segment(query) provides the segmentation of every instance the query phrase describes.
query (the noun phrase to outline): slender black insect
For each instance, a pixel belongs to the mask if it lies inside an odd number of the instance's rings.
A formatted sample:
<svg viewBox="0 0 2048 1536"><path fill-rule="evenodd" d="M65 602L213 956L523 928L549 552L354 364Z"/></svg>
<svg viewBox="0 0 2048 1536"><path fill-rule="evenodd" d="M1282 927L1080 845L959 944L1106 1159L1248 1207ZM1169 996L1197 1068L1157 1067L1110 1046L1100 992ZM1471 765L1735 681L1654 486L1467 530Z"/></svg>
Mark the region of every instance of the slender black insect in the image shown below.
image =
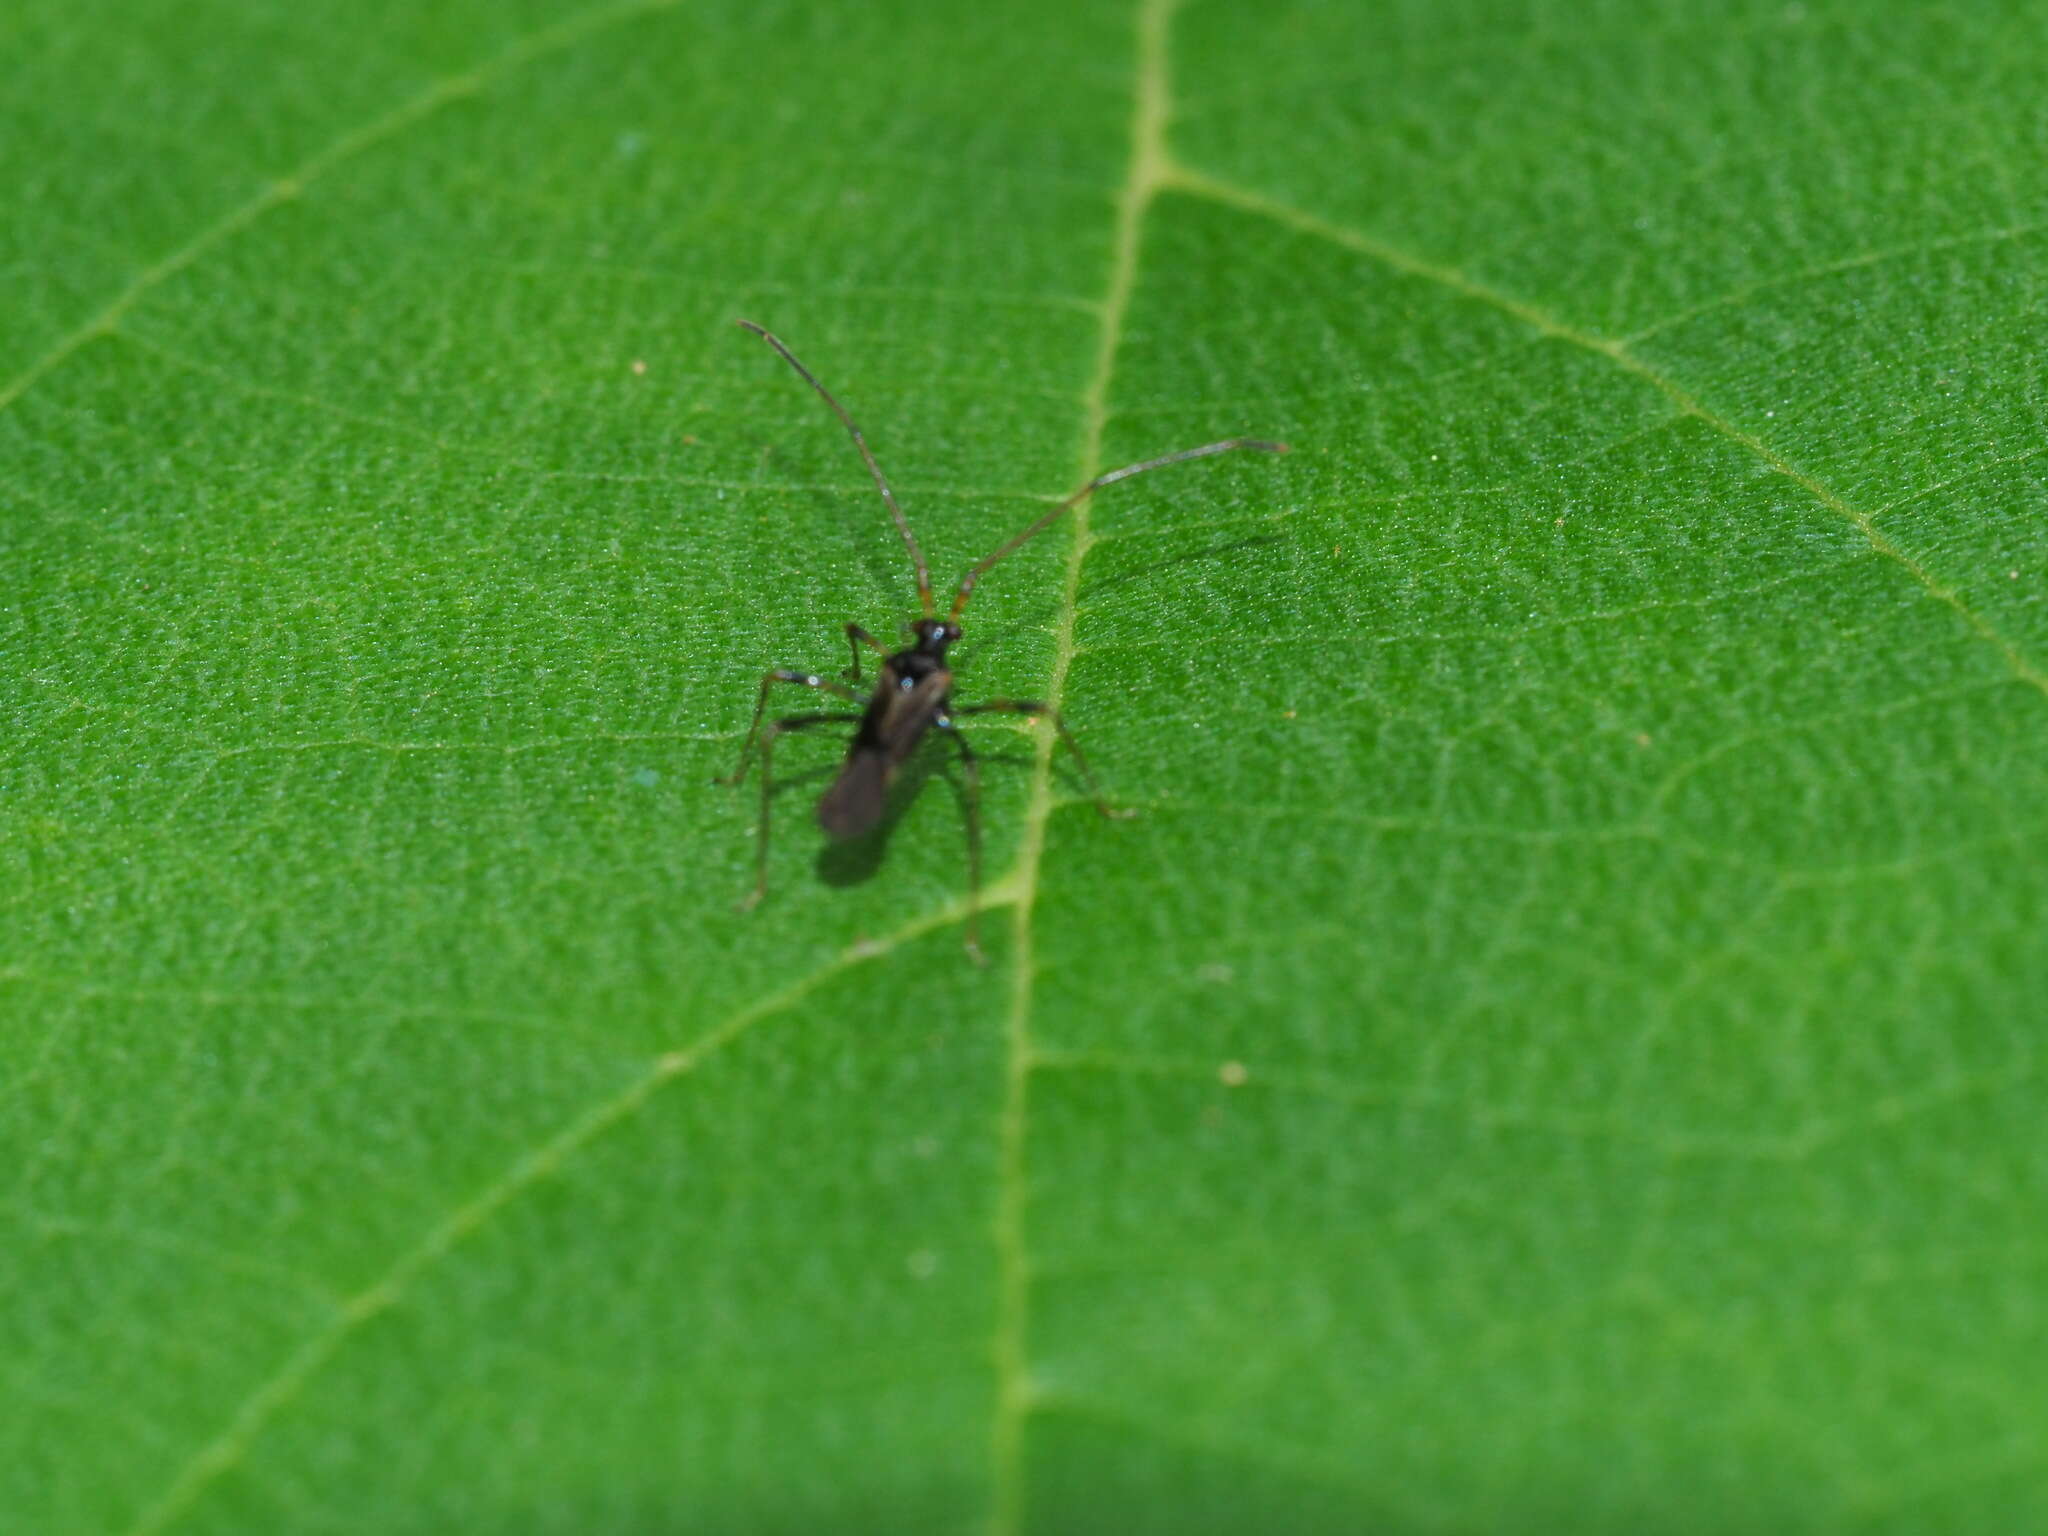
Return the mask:
<svg viewBox="0 0 2048 1536"><path fill-rule="evenodd" d="M853 661L844 677L861 683L861 647L866 646L882 657L873 692L859 713L837 712L780 718L761 728L769 691L778 683L807 687L859 704L862 696L848 683L808 672L778 668L763 674L750 728L735 771L719 782L735 786L743 780L758 741L762 784L755 888L740 906L749 910L765 895L769 852L773 745L778 735L834 722L858 726L839 774L818 803L817 818L826 834L843 841L869 832L881 818L888 787L929 728L946 730L960 753L964 774L970 894L965 943L975 962L982 963L977 927L981 868L978 763L954 717L998 713L1048 717L1072 754L1101 815L1113 817L1132 814L1113 810L1105 801L1076 739L1057 712L1039 700L1000 699L955 708L947 649L963 635L958 619L982 575L1097 489L1163 466L1239 449L1286 453L1286 444L1239 438L1219 441L1122 467L1097 476L976 564L961 578L948 617L938 619L926 559L859 427L835 398L777 337L755 322L739 320L737 325L760 336L819 394L848 430L906 545L915 570L922 615L907 626L913 643L893 653L857 624L844 625Z"/></svg>

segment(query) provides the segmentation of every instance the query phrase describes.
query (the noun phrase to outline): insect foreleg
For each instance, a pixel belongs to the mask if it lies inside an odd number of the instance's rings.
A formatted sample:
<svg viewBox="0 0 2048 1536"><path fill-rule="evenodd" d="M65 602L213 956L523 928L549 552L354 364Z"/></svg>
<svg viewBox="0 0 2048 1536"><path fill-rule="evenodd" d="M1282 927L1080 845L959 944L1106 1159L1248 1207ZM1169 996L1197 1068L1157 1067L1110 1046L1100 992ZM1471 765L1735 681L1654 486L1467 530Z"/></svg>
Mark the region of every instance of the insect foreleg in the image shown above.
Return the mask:
<svg viewBox="0 0 2048 1536"><path fill-rule="evenodd" d="M850 647L852 664L845 675L853 682L862 682L860 662L860 647L864 644L886 659L891 654L885 646L858 624L848 623L844 628Z"/></svg>

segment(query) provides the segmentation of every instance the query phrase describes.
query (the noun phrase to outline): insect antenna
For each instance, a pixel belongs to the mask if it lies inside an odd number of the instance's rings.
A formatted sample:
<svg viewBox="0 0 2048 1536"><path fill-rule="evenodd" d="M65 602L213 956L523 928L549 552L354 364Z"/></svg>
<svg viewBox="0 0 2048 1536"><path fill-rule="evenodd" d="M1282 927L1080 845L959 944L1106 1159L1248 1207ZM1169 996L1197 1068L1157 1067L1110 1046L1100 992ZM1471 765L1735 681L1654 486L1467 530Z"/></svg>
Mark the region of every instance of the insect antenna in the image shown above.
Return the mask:
<svg viewBox="0 0 2048 1536"><path fill-rule="evenodd" d="M919 545L861 430L845 409L779 338L757 323L738 318L737 325L760 336L819 394L848 430L899 530L914 564L922 612L927 618L934 613L933 595L927 563Z"/></svg>
<svg viewBox="0 0 2048 1536"><path fill-rule="evenodd" d="M1160 467L1239 449L1279 453L1289 452L1288 444L1239 438L1203 445L1111 470L1093 479L968 570L959 584L950 617L958 619L978 581L990 568L1038 534L1097 489Z"/></svg>

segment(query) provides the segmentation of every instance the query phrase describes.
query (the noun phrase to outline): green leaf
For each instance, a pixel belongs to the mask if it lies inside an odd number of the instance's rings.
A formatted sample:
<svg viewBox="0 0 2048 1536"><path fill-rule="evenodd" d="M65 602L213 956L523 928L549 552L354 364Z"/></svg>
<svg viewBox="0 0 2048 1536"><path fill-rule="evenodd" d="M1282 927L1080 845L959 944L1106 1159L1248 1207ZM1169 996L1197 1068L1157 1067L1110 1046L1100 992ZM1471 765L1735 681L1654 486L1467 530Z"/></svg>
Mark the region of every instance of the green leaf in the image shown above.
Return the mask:
<svg viewBox="0 0 2048 1536"><path fill-rule="evenodd" d="M2048 52L2038 6L1904 4L1073 6L114 3L23 0L0 23L12 81L0 114L0 530L11 719L0 770L0 1505L10 1530L68 1532L2015 1531L2048 1526L2047 1134L2036 1067L2048 980L2048 559L2042 270ZM967 961L960 768L929 742L881 839L828 850L808 814L842 744L828 732L783 741L768 900L748 915L756 796L726 787L763 666L842 667L844 620L890 635L914 602L904 553L839 426L735 316L778 330L862 420L944 582L1099 469L1241 432L1289 440L1291 456L1225 455L1114 486L992 573L967 613L960 695L1056 701L1129 821L1102 821L1048 729L982 720L988 969Z"/></svg>

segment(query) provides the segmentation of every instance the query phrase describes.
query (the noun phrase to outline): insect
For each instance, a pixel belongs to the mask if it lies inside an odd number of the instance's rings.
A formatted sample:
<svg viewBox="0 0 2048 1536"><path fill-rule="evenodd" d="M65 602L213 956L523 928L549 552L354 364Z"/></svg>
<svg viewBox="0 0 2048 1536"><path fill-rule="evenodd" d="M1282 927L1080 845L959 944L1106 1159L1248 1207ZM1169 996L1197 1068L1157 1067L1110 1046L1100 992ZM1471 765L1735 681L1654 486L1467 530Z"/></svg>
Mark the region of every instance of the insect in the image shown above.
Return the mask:
<svg viewBox="0 0 2048 1536"><path fill-rule="evenodd" d="M978 926L981 865L978 762L958 724L958 717L1003 713L1048 718L1074 759L1098 811L1106 817L1126 816L1105 801L1080 746L1058 712L1042 701L1002 698L962 707L954 706L948 648L963 636L959 619L973 591L986 572L1099 488L1169 465L1239 449L1285 453L1288 445L1244 438L1222 440L1122 467L1097 476L967 570L955 591L949 615L937 618L928 563L860 428L846 410L779 338L751 320L736 324L762 338L816 391L848 430L904 542L915 570L921 614L907 626L912 643L894 653L854 622L843 626L853 660L844 681L794 669L775 668L762 675L753 718L735 771L718 782L740 785L758 747L762 770L756 884L740 908L752 909L766 892L770 836L773 744L780 735L831 723L857 726L842 766L817 806L817 821L830 838L846 841L870 831L882 817L889 785L929 729L946 731L960 753L970 882L965 944L976 964L983 963ZM770 692L778 684L802 686L860 705L861 653L864 646L882 657L873 689L861 711L808 714L762 722Z"/></svg>

